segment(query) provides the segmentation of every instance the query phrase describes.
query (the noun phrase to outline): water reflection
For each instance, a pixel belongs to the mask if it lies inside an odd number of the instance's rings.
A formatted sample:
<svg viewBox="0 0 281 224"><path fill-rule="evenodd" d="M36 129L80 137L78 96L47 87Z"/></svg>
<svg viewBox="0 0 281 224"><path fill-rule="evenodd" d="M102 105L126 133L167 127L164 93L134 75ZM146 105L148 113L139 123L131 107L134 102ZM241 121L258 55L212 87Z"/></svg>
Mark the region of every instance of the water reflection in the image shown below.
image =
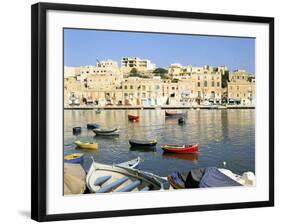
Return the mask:
<svg viewBox="0 0 281 224"><path fill-rule="evenodd" d="M215 166L222 167L223 162L227 162L227 167L237 173L241 173L247 170L255 171L255 110L189 110L187 116L185 125L178 125L178 119L165 119L165 114L164 110L103 110L99 115L91 110L65 110L64 115L65 151L70 152L84 152L84 150L76 149L73 143L78 137L72 135L72 127L82 127L82 133L78 138L82 140L91 141L96 141L99 145L99 149L94 152L86 152L85 158L92 156L98 161L106 163L118 163L141 156L142 162L139 168L165 176L176 170L183 171L188 169L209 166ZM200 159L196 158L192 159L189 155L182 156L172 155L164 155L160 145L163 144L192 144L199 143L199 153ZM157 139L158 144L153 151L131 149L128 141L133 138L138 139ZM120 130L120 136L94 136L93 132L86 129L88 123L96 123L100 124L102 128L113 128L118 127ZM140 115L140 122L132 122L128 121L128 114ZM89 166L90 160L84 159L84 165Z"/></svg>

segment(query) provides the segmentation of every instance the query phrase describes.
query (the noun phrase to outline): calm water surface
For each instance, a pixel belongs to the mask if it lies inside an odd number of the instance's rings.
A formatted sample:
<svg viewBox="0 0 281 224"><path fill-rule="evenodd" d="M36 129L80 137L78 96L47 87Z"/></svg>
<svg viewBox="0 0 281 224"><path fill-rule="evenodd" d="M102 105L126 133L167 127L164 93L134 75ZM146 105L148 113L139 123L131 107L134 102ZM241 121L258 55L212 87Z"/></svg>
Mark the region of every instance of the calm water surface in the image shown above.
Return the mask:
<svg viewBox="0 0 281 224"><path fill-rule="evenodd" d="M236 110L188 110L187 120L186 125L182 126L178 125L177 119L170 118L165 119L165 110L103 110L100 114L96 114L94 110L64 110L64 153L81 152L85 154L83 167L87 170L90 166L92 157L98 162L106 163L110 164L123 162L140 156L141 160L140 169L154 173L165 177L175 171L185 171L189 169L211 166L222 167L229 169L236 173L240 174L246 171L255 171L255 110ZM160 144L190 144L194 143L199 143L199 155L179 154L170 154L164 153L160 147ZM120 127L120 137L108 137L94 136L93 132L86 129L87 123L98 123L103 127ZM157 139L158 143L155 151L131 150L128 141L130 138L145 139ZM91 141L95 141L99 143L99 149L96 151L90 151L76 149L73 143L77 138L82 140ZM135 114L140 115L140 121L136 123L128 122L127 114ZM72 136L72 127L79 126L83 128L81 136Z"/></svg>

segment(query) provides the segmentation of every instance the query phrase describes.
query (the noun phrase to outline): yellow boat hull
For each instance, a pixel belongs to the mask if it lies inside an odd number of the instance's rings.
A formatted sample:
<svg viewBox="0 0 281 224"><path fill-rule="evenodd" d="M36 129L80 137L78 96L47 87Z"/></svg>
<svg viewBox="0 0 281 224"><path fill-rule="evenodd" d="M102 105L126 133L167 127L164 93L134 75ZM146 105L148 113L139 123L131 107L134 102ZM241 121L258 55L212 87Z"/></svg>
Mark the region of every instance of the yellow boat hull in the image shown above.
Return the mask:
<svg viewBox="0 0 281 224"><path fill-rule="evenodd" d="M75 145L76 144L78 148L83 149L97 150L98 148L98 143L83 142L79 141L75 141Z"/></svg>

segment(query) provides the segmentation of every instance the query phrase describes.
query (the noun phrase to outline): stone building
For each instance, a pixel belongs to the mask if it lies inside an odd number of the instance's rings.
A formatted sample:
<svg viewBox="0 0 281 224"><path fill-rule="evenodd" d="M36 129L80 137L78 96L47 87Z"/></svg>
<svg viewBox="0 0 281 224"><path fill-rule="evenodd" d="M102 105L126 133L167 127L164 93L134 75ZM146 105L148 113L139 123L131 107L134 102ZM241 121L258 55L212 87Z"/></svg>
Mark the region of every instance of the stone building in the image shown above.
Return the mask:
<svg viewBox="0 0 281 224"><path fill-rule="evenodd" d="M233 104L237 104L253 106L255 105L255 77L250 75L249 73L244 70L237 70L233 72L229 75L230 82L228 82L228 103Z"/></svg>
<svg viewBox="0 0 281 224"><path fill-rule="evenodd" d="M144 72L153 71L156 67L156 65L152 63L151 62L150 60L146 59L141 59L137 57L123 57L121 61L121 70L124 74L128 74L133 69L131 68L136 68L137 70L138 71L142 73Z"/></svg>

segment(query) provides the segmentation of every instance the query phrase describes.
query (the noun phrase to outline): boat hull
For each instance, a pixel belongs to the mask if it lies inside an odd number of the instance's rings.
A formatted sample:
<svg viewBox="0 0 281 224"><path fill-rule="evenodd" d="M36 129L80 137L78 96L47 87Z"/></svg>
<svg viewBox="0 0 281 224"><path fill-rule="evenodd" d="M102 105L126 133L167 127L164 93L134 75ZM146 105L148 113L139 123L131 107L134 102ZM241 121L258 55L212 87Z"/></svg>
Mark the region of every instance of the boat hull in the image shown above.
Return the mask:
<svg viewBox="0 0 281 224"><path fill-rule="evenodd" d="M64 162L67 163L78 164L82 162L83 160L84 155L81 153L74 153L76 154L71 154L64 156Z"/></svg>
<svg viewBox="0 0 281 224"><path fill-rule="evenodd" d="M117 136L119 135L119 131L116 127L116 129L107 130L97 129L93 129L93 131L96 135L107 136Z"/></svg>
<svg viewBox="0 0 281 224"><path fill-rule="evenodd" d="M185 145L183 146L173 145L161 145L162 150L166 152L173 153L198 153L198 144L194 144L196 145L187 145L189 146Z"/></svg>
<svg viewBox="0 0 281 224"><path fill-rule="evenodd" d="M84 143L79 141L75 141L76 146L81 149L96 150L98 149L98 143Z"/></svg>
<svg viewBox="0 0 281 224"><path fill-rule="evenodd" d="M186 111L185 113L179 113L169 112L165 111L165 116L168 118L175 118L186 117L187 115Z"/></svg>
<svg viewBox="0 0 281 224"><path fill-rule="evenodd" d="M117 165L110 165L100 164L93 161L93 162L89 171L86 178L87 188L93 193L98 193L121 192L126 192L130 191L131 192L153 190L158 190L169 189L169 184L167 180L156 175L146 172L141 171L134 169Z"/></svg>
<svg viewBox="0 0 281 224"><path fill-rule="evenodd" d="M128 161L121 163L118 164L118 166L127 167L135 169L139 166L140 161L140 157L137 158L129 161Z"/></svg>
<svg viewBox="0 0 281 224"><path fill-rule="evenodd" d="M155 140L147 141L135 140L131 139L130 141L129 139L129 145L130 143L131 147L152 147L156 145L157 143L157 141Z"/></svg>
<svg viewBox="0 0 281 224"><path fill-rule="evenodd" d="M139 121L140 117L135 115L128 115L128 120L131 121Z"/></svg>

